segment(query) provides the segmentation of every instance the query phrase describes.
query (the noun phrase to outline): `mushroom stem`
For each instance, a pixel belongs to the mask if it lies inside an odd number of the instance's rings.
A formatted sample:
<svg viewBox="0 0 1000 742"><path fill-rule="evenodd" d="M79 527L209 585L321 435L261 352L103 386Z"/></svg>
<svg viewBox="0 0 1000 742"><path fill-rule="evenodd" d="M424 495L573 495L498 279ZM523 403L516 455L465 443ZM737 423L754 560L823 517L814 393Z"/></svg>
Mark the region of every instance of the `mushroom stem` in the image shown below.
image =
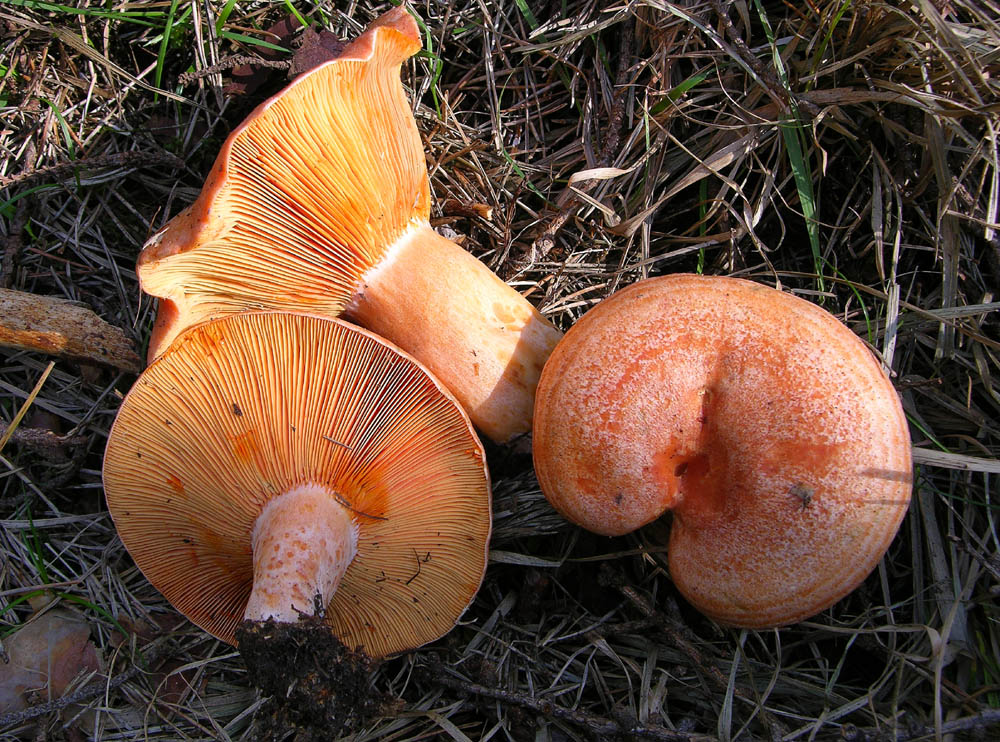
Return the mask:
<svg viewBox="0 0 1000 742"><path fill-rule="evenodd" d="M357 552L358 528L349 510L340 504L332 492L318 484L305 484L293 488L268 502L257 518L252 535L254 574L253 589L244 614L245 620L262 621L272 618L280 622L296 622L302 614L312 615L328 605L343 575Z"/></svg>
<svg viewBox="0 0 1000 742"><path fill-rule="evenodd" d="M454 393L476 426L494 441L504 442L531 429L535 391L544 363L563 335L513 288L505 283L484 264L452 241L437 234L427 222L417 222L389 249L385 258L365 275L356 295L346 308L345 316L412 353Z"/></svg>

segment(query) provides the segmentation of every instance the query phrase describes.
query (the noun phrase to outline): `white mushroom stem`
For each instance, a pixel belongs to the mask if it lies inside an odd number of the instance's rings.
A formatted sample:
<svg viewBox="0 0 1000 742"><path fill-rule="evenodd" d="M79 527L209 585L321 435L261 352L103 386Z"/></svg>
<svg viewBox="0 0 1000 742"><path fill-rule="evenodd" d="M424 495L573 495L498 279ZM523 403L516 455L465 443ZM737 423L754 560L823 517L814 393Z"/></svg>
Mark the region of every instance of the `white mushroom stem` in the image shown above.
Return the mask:
<svg viewBox="0 0 1000 742"><path fill-rule="evenodd" d="M320 485L306 484L295 487L267 503L256 520L252 536L254 575L253 589L244 614L245 619L259 622L271 618L281 622L297 622L302 614L314 615L317 603L323 607L328 605L341 579L357 552L358 527L349 510L339 503L333 493Z"/></svg>

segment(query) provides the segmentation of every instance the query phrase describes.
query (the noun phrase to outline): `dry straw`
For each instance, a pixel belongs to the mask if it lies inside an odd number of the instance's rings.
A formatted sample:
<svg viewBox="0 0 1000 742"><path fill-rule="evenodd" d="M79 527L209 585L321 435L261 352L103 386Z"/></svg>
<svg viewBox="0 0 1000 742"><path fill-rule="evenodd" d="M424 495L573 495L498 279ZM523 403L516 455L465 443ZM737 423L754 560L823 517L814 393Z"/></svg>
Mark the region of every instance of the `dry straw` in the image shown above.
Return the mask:
<svg viewBox="0 0 1000 742"><path fill-rule="evenodd" d="M628 731L637 739L910 740L996 734L1000 705L1000 571L996 464L1000 451L998 82L1000 12L993 2L662 2L459 2L418 2L424 50L402 70L429 166L432 224L490 266L563 330L603 297L643 277L686 271L747 277L798 294L834 313L879 354L900 393L916 448L914 502L888 555L861 588L815 619L775 632L721 630L681 601L667 573L666 521L617 540L588 535L563 523L544 503L523 450L489 447L496 523L487 580L462 624L436 644L385 663L372 678L377 687L402 698L402 710L361 735L360 739L606 739ZM349 39L386 7L369 3L24 2L0 6L0 232L3 236L2 287L81 301L129 333L141 352L152 322L151 304L139 294L134 266L140 244L195 198L223 140L253 106L287 82L274 67L219 64L233 55L286 61L297 37L285 32L301 19ZM136 569L114 532L101 491L100 466L108 429L132 378L108 369L59 360L5 448L0 466L0 643L29 617L27 597L44 589L89 622L107 677L77 690L73 705L34 698L28 711L0 715L0 739L12 739L38 724L53 738L146 739L254 739L251 720L258 701L232 648L183 621ZM11 422L50 359L35 353L4 351L0 375L1 419ZM252 93L229 94L233 80Z"/></svg>

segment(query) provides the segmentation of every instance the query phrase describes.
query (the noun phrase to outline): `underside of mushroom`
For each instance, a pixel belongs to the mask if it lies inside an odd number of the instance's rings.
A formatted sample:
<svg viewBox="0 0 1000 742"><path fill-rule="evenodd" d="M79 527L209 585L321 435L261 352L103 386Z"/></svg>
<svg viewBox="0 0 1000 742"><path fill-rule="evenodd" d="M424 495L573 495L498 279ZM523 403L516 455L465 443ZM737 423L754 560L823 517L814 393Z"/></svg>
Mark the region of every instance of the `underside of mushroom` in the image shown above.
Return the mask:
<svg viewBox="0 0 1000 742"><path fill-rule="evenodd" d="M232 644L236 625L245 618L293 622L302 614L319 614L350 647L363 646L373 657L393 654L430 641L449 629L475 593L483 574L490 523L489 482L482 449L468 419L452 395L416 361L374 334L345 322L305 315L270 312L235 314L197 326L147 368L124 401L110 435L104 465L106 496L121 538L146 576L175 606L208 631ZM426 563L416 561L416 553L430 557Z"/></svg>
<svg viewBox="0 0 1000 742"><path fill-rule="evenodd" d="M386 13L336 58L297 78L284 90L257 108L225 143L197 201L175 217L145 245L136 268L144 290L160 299L159 314L149 346L150 360L162 353L183 329L211 317L255 308L317 312L331 317L344 313L415 355L453 391L482 432L500 442L530 430L534 392L542 366L561 334L518 293L456 244L438 235L429 225L430 191L422 143L400 77L401 63L421 48L416 22L402 6Z"/></svg>
<svg viewBox="0 0 1000 742"><path fill-rule="evenodd" d="M450 392L413 358L371 332L336 319L284 312L249 312L230 315L190 328L144 371L125 398L110 433L104 460L104 492L119 535L143 574L183 614L216 637L239 646L253 681L276 700L272 721L278 731L309 722L328 730L351 730L384 707L385 699L370 688L371 661L425 644L450 630L471 602L483 578L491 525L491 496L483 449L467 415Z"/></svg>

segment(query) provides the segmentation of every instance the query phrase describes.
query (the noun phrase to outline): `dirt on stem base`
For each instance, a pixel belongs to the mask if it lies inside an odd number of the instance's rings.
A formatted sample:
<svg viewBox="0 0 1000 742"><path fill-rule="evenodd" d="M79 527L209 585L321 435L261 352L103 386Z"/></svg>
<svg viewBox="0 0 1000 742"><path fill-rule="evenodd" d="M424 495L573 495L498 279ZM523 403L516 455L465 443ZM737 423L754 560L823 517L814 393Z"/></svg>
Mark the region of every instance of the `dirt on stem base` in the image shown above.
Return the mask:
<svg viewBox="0 0 1000 742"><path fill-rule="evenodd" d="M237 629L236 635L240 652L247 666L249 679L268 698L255 714L255 739L306 742L333 739L359 730L376 718L394 712L397 700L371 687L370 676L377 663L361 651L348 649L334 634L321 616L306 616L294 624L269 620L261 622L243 621Z"/></svg>

